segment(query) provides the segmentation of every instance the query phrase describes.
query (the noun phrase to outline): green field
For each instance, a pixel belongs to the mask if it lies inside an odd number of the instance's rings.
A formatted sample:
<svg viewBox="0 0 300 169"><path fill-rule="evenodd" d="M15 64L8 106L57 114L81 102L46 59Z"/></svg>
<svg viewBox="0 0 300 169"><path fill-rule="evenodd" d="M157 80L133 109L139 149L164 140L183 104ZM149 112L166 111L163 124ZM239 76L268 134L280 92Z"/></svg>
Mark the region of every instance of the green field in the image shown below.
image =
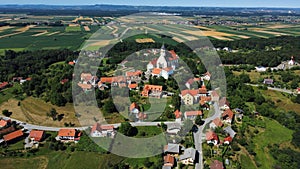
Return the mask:
<svg viewBox="0 0 300 169"><path fill-rule="evenodd" d="M265 131L262 132L253 138L253 142L255 143L256 147L255 146L256 157L257 161L261 164L261 168L265 169L270 168L275 164L275 162L272 156L268 153L269 149L266 147L269 145L276 144L280 144L284 142L290 141L292 138L293 131L289 129L288 129L277 122L277 121L266 118L264 118L266 125Z"/></svg>
<svg viewBox="0 0 300 169"><path fill-rule="evenodd" d="M81 27L71 27L59 26L55 27L45 26L37 26L31 28L28 30L15 35L8 36L0 38L1 43L0 44L0 54L3 54L5 50L9 50L9 49L18 51L27 50L53 49L63 49L65 48L73 50L79 50L84 42L86 40L95 32L101 27L95 26L89 26L91 30L89 33L81 29ZM18 32L17 30L23 27L16 27L6 30L0 31L0 36Z"/></svg>

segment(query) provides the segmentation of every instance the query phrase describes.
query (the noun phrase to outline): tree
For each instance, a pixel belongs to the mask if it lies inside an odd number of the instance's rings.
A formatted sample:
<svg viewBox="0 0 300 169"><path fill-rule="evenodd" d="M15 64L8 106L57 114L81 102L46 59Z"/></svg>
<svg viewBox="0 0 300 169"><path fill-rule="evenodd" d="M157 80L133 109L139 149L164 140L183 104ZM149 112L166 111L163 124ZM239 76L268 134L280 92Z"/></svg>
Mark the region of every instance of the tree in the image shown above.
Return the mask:
<svg viewBox="0 0 300 169"><path fill-rule="evenodd" d="M195 123L198 125L203 125L204 123L204 121L203 121L201 116L199 115L198 115L195 120Z"/></svg>
<svg viewBox="0 0 300 169"><path fill-rule="evenodd" d="M117 112L117 111L112 99L111 98L107 100L104 104L103 109L106 113L110 113Z"/></svg>
<svg viewBox="0 0 300 169"><path fill-rule="evenodd" d="M137 133L138 132L136 127L132 127L132 125L128 122L123 122L119 128L119 132L127 136L135 136Z"/></svg>
<svg viewBox="0 0 300 169"><path fill-rule="evenodd" d="M51 108L49 112L48 111L47 116L52 117L52 118L54 121L57 120L57 116L58 114L56 110L57 109Z"/></svg>
<svg viewBox="0 0 300 169"><path fill-rule="evenodd" d="M10 117L12 114L13 113L6 109L2 111L2 114L5 116Z"/></svg>

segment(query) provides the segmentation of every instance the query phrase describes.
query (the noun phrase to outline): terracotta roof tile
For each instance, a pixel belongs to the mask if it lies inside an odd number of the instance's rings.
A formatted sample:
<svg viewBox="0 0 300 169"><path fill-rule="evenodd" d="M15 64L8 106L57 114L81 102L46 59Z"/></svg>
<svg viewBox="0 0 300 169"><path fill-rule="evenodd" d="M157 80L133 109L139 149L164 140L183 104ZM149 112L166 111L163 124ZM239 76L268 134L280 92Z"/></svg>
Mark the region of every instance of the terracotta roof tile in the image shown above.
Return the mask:
<svg viewBox="0 0 300 169"><path fill-rule="evenodd" d="M23 136L23 134L22 130L18 130L16 131L15 131L6 135L3 136L3 139L6 141L10 141L19 137Z"/></svg>

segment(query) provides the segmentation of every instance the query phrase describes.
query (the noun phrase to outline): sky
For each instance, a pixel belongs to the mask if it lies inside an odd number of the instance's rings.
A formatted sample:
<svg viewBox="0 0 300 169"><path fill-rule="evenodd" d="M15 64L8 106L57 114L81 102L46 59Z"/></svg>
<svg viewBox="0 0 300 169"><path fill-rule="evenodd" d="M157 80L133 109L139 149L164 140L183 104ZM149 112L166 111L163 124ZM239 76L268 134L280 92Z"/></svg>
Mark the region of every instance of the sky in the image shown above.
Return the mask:
<svg viewBox="0 0 300 169"><path fill-rule="evenodd" d="M161 6L200 6L223 7L285 7L300 8L300 0L0 0L0 4L36 4L59 5L87 5L102 4L125 5L140 5Z"/></svg>

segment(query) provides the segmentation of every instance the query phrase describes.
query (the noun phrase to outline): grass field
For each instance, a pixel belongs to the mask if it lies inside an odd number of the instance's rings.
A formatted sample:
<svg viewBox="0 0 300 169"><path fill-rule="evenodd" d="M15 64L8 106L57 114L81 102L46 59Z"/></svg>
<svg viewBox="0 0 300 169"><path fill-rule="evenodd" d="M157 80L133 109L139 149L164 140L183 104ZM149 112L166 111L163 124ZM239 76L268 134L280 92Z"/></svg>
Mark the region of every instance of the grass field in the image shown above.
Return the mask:
<svg viewBox="0 0 300 169"><path fill-rule="evenodd" d="M0 37L2 37L0 40L0 54L4 54L4 50L8 50L8 49L20 51L25 50L30 50L51 49L61 49L65 48L73 50L78 50L82 46L83 42L91 36L95 32L100 28L97 26L89 26L90 31L86 31L79 26L75 27L67 27L61 26L57 27L45 26L34 26L36 27L31 27L27 30L19 31L25 27L14 27L0 31Z"/></svg>
<svg viewBox="0 0 300 169"><path fill-rule="evenodd" d="M72 104L67 104L66 106L62 107L58 107L45 102L43 100L31 97L30 97L28 98L27 98L22 101L20 106L18 106L18 100L12 99L6 101L1 104L0 109L1 111L5 109L9 110L9 111L13 112L12 116L11 117L19 120L33 124L48 126L59 126L64 127L64 123L68 123L71 122L75 124L77 126L79 126L79 122L77 118L75 117L75 113L74 108ZM47 116L47 112L49 112L51 108L55 108L57 110L58 114L64 114L63 120L59 121L53 121L51 118Z"/></svg>
<svg viewBox="0 0 300 169"><path fill-rule="evenodd" d="M261 90L262 94L267 98L272 100L275 104L277 106L281 109L285 110L286 111L294 111L300 115L300 104L293 103L286 95L288 95L280 92L269 90Z"/></svg>
<svg viewBox="0 0 300 169"><path fill-rule="evenodd" d="M256 158L261 165L260 169L261 168L272 168L275 162L272 156L268 153L269 149L267 147L268 145L275 144L280 144L287 141L290 141L292 138L293 131L289 129L288 129L277 122L277 121L266 118L264 118L264 120L266 124L266 129L253 138L253 142L254 142L256 146L255 149L256 155L257 153Z"/></svg>

